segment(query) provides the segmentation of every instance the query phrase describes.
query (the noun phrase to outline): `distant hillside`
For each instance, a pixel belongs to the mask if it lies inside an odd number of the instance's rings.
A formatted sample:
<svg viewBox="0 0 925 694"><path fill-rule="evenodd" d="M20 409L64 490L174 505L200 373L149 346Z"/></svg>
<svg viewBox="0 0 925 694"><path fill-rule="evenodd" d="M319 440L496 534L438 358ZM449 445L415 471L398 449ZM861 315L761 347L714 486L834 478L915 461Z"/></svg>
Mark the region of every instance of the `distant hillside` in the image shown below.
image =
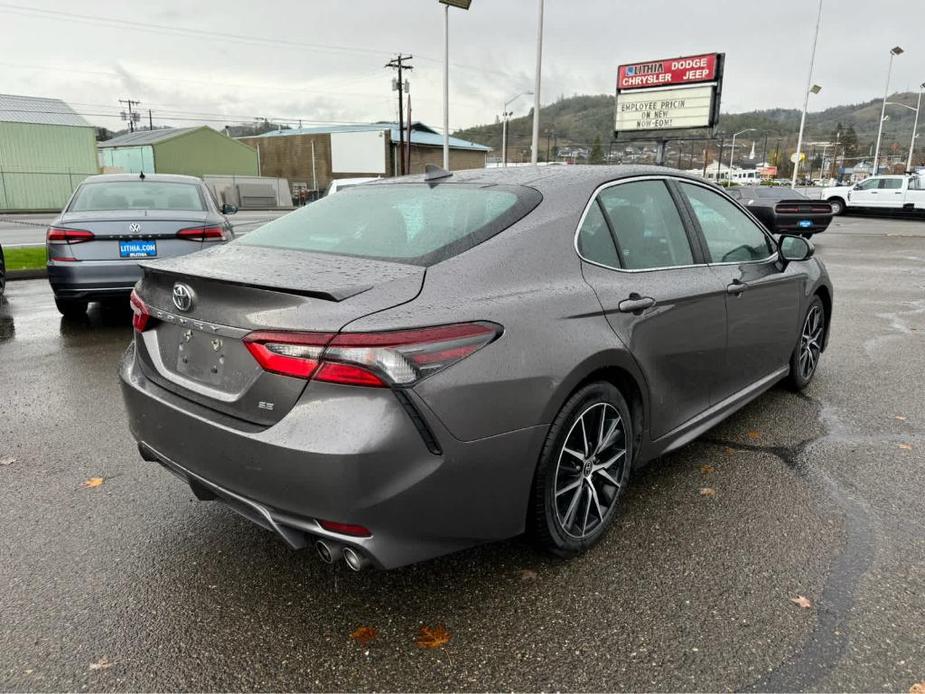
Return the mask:
<svg viewBox="0 0 925 694"><path fill-rule="evenodd" d="M556 142L560 148L576 146L591 149L597 137L606 152L611 141L614 116L614 97L609 95L566 97L540 109L540 159L545 158L548 136L550 140L550 159ZM830 140L839 124L846 130L853 127L857 137L856 151L859 156L867 154L876 137L881 101L877 99L867 102L833 107L820 112L810 112L807 116L805 140L809 142ZM748 128L755 128L756 132L743 136L749 146L752 139L758 140L759 153L767 134L769 150L773 150L779 137L782 149L795 149L796 138L799 127L800 111L796 109L772 109L722 115L716 132L730 134ZM912 110L887 105L889 120L885 123L883 149L901 151L908 149L915 114ZM532 108L527 115L512 119L509 124L509 157L519 161L525 149L529 150L532 133ZM492 124L476 126L455 132L455 136L488 145L498 151L501 145L501 125L500 121ZM915 107L917 95L912 93L897 93L887 99ZM672 132L671 137L705 137L704 131Z"/></svg>

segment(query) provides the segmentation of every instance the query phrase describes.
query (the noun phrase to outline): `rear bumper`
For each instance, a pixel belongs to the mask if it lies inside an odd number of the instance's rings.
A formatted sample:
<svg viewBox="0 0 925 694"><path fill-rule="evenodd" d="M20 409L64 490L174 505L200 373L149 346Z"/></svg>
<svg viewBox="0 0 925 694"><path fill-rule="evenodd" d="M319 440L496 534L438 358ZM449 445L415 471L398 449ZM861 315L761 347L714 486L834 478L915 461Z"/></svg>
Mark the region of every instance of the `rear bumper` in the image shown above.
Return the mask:
<svg viewBox="0 0 925 694"><path fill-rule="evenodd" d="M217 497L253 521L279 534L293 549L307 546L320 536L357 549L380 568L391 568L433 557L484 542L515 536L523 531L533 474L546 427L533 427L471 442L456 441L412 394L413 399L441 445L441 454L431 453L414 422L392 391L310 382L298 404L278 423L268 428L247 424L192 403L147 380L129 347L121 368L122 387L131 430L145 459L155 460L190 484L200 498ZM371 530L371 537L357 538L326 531L317 522L321 519L362 525Z"/></svg>
<svg viewBox="0 0 925 694"><path fill-rule="evenodd" d="M63 262L49 261L47 267L49 281L55 295L62 298L83 299L111 296L128 295L142 274L141 268L134 262L106 261L89 261Z"/></svg>

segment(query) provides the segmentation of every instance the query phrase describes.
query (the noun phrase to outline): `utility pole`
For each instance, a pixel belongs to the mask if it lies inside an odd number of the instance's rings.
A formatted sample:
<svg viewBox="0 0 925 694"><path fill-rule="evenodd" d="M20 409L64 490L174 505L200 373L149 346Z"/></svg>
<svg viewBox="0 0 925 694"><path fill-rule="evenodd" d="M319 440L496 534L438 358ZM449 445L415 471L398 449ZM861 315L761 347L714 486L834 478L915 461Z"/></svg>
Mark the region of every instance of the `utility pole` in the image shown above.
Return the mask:
<svg viewBox="0 0 925 694"><path fill-rule="evenodd" d="M397 70L397 80L393 80L393 90L398 90L399 130L399 175L405 175L405 164L404 123L404 114L403 93L406 88L403 78L403 70L412 70L413 66L409 65L404 62L412 59L413 55L403 55L399 53L396 57L391 60L385 67Z"/></svg>
<svg viewBox="0 0 925 694"><path fill-rule="evenodd" d="M817 19L811 53L811 57L802 113L795 157L796 159L792 176L791 187L792 189L796 187L800 161L800 156L802 152L802 143L804 132L809 97L810 93L818 94L820 88L812 83L815 57L819 34L823 7L823 0L819 0Z"/></svg>
<svg viewBox="0 0 925 694"><path fill-rule="evenodd" d="M140 120L140 114L133 111L133 106L137 106L141 104L140 101L129 99L124 100L120 99L118 103L127 105L127 112L123 111L121 114L122 120L127 120L129 124L130 132L135 132L134 124Z"/></svg>
<svg viewBox="0 0 925 694"><path fill-rule="evenodd" d="M149 130L153 130L153 120L152 113L151 109L148 109L149 125Z"/></svg>
<svg viewBox="0 0 925 694"><path fill-rule="evenodd" d="M539 0L538 11L538 21L536 51L536 62L534 96L534 106L532 136L531 163L536 164L538 160L539 120L540 107L542 51L543 29L544 0Z"/></svg>

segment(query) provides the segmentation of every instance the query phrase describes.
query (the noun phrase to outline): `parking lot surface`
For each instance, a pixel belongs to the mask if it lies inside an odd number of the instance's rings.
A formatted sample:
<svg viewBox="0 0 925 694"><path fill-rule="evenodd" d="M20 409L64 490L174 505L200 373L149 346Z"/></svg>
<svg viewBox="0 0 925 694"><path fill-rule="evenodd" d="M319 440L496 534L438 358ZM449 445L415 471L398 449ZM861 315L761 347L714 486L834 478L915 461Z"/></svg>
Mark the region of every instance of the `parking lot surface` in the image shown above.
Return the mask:
<svg viewBox="0 0 925 694"><path fill-rule="evenodd" d="M815 243L833 278L836 294L831 340L815 380L802 396L777 387L695 442L634 475L622 514L604 540L590 553L569 562L549 558L519 538L394 571L358 573L321 563L312 552L293 553L276 538L215 503L196 502L190 490L155 464L141 462L128 432L116 378L117 362L132 334L127 314L93 308L85 322L63 321L57 313L46 281L13 281L0 305L0 547L0 689L21 691L110 690L899 690L925 680L925 502L925 222L840 217ZM420 625L444 625L452 637L443 649L423 650L414 645ZM378 635L363 645L350 636L360 626L374 627ZM94 476L104 480L97 488L80 487ZM808 609L791 602L800 595L810 600Z"/></svg>

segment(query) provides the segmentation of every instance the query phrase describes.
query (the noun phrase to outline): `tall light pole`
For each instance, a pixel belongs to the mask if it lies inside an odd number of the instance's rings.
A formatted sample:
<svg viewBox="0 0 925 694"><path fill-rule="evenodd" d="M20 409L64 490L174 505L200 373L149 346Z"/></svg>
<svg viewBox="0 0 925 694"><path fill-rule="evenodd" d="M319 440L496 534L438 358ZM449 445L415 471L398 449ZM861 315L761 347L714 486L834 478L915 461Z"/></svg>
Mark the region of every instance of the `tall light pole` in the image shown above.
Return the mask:
<svg viewBox="0 0 925 694"><path fill-rule="evenodd" d="M448 83L449 77L449 7L453 6L467 11L471 4L471 0L438 0L444 7L444 49L443 84L443 168L449 171L449 117L448 113L449 91Z"/></svg>
<svg viewBox="0 0 925 694"><path fill-rule="evenodd" d="M882 134L882 129L889 90L890 79L893 60L895 56L901 55L904 51L901 47L896 46L890 50L890 57L888 67L887 77L885 90L878 130L878 134L874 153L873 164L873 175L879 174L879 156Z"/></svg>
<svg viewBox="0 0 925 694"><path fill-rule="evenodd" d="M818 41L823 5L823 0L819 0L817 19L809 69L800 126L792 180L791 187L795 188L797 180L799 167L803 136L808 105L809 96L811 92L816 94L822 89L812 83L813 75L815 54Z"/></svg>
<svg viewBox="0 0 925 694"><path fill-rule="evenodd" d="M502 114L502 165L507 166L507 132L508 120L512 113L509 109L509 105L522 96L528 95L532 95L533 91L526 91L518 94L505 102Z"/></svg>
<svg viewBox="0 0 925 694"><path fill-rule="evenodd" d="M539 116L541 92L541 75L542 53L543 25L544 0L538 0L539 4L536 55L536 64L534 94L534 105L532 139L531 162L536 165L538 159L539 121Z"/></svg>
<svg viewBox="0 0 925 694"><path fill-rule="evenodd" d="M730 157L729 174L731 180L732 175L733 161L735 145L735 141L737 136L747 132L751 132L757 130L754 128L748 128L737 132L733 134L732 139Z"/></svg>
<svg viewBox="0 0 925 694"><path fill-rule="evenodd" d="M918 96L912 135L906 170L908 172L912 171L913 152L917 135L917 129L920 111L921 107L922 93L925 88L925 82L920 87Z"/></svg>

